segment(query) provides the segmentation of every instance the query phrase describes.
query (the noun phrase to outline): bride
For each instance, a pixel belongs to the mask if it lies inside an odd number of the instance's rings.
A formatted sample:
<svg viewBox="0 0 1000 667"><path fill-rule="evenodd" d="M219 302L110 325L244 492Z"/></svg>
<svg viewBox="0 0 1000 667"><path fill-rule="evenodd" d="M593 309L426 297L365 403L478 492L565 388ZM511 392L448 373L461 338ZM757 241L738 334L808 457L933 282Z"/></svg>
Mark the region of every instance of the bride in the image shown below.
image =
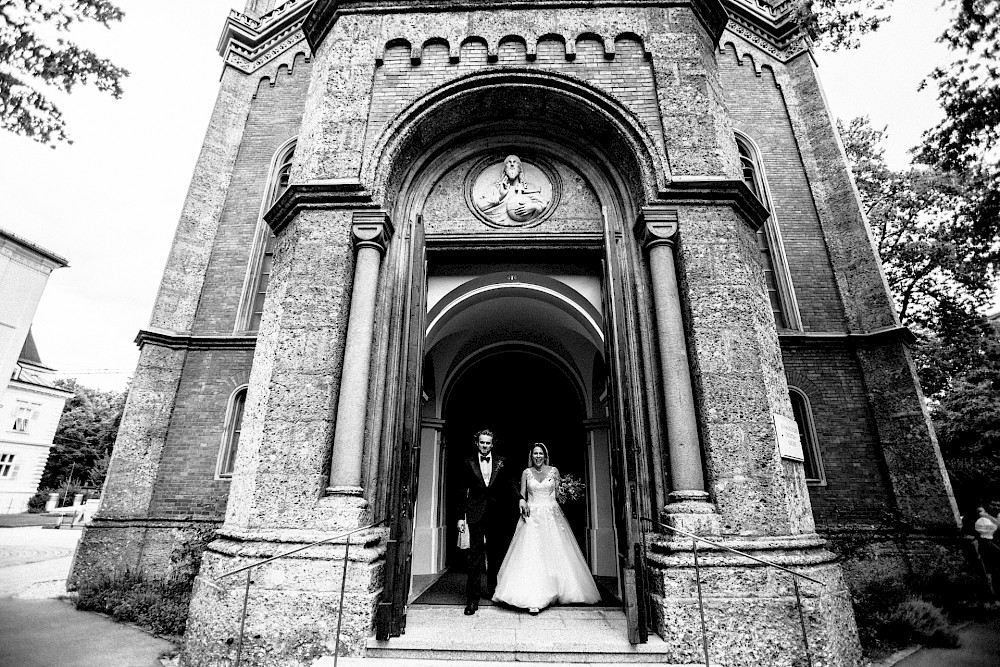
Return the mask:
<svg viewBox="0 0 1000 667"><path fill-rule="evenodd" d="M547 447L542 443L534 443L529 460L530 466L521 474L521 496L527 499L527 505L522 511L522 517L499 571L498 581L493 600L529 610L530 614L537 614L540 609L555 603L598 603L601 598L575 537L557 501L559 470L550 465Z"/></svg>

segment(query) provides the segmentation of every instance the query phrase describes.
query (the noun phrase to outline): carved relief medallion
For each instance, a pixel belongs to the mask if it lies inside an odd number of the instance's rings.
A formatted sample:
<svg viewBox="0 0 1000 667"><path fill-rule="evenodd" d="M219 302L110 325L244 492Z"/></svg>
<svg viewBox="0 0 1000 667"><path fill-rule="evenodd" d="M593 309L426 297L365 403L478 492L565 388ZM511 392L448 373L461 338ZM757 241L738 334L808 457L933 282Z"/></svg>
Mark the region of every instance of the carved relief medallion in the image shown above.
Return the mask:
<svg viewBox="0 0 1000 667"><path fill-rule="evenodd" d="M544 160L534 157L522 159L515 154L503 156L495 155L479 161L471 169L466 180L466 200L473 214L488 225L496 227L525 227L537 225L550 216L557 206L561 190L558 172Z"/></svg>

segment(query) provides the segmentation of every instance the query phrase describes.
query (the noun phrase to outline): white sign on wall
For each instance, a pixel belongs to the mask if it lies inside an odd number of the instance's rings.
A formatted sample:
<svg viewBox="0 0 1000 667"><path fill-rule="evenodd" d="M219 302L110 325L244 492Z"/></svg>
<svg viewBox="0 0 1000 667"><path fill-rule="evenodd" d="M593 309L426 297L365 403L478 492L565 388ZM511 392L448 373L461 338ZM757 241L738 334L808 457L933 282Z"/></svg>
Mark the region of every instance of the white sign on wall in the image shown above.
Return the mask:
<svg viewBox="0 0 1000 667"><path fill-rule="evenodd" d="M805 460L800 438L798 426L795 420L778 414L773 414L773 416L779 449L780 457L801 462Z"/></svg>

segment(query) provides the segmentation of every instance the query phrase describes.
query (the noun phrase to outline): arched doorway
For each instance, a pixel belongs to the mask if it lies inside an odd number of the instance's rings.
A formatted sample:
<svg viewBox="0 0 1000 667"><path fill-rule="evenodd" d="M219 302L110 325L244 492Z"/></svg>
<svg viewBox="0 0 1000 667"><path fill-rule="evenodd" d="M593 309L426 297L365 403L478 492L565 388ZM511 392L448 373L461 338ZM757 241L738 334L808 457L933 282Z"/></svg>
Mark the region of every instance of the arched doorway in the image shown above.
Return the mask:
<svg viewBox="0 0 1000 667"><path fill-rule="evenodd" d="M658 503L661 458L651 454L650 435L645 425L644 364L636 328L648 315L634 299L636 250L629 230L646 195L655 192L655 168L645 160L651 146L626 112L570 80L511 71L502 83L473 76L453 90L446 86L429 106L416 105L398 117L400 132L391 131L374 147L376 195L382 187L390 218L406 229L394 263L401 298L393 309L406 340L399 348L398 367L406 381L390 387L386 413L404 417L390 420L381 451L388 464L389 513L395 517L387 554L387 583L375 636L385 639L403 632L412 573L444 569L451 537L446 497L446 464L455 436L443 399L459 367L492 348L527 346L546 351L576 376L584 417L581 427L589 445L587 479L594 479L593 468L601 464L608 484L589 486L587 521L593 524L597 505L610 512L599 540L590 524L585 540L592 567L611 567L620 579L630 642L646 641L643 595L636 567L641 530L636 519ZM497 222L485 205L502 165L517 155L527 184L522 192L544 200L534 220L508 206L509 220ZM522 279L524 272L542 276L549 283ZM561 283L580 298L571 298L551 283ZM472 286L462 300L445 296ZM451 313L435 312L441 302L452 303ZM482 425L468 425L466 439Z"/></svg>

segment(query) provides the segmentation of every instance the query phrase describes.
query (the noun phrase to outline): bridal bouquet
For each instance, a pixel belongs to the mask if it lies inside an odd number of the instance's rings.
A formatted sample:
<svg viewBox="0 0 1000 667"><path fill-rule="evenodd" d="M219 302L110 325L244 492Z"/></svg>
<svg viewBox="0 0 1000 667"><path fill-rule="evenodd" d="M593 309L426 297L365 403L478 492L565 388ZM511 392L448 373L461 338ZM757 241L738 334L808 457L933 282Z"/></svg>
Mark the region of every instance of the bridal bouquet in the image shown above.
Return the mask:
<svg viewBox="0 0 1000 667"><path fill-rule="evenodd" d="M557 496L557 499L560 504L564 504L568 501L576 501L584 498L586 489L585 484L580 480L571 475L563 475L560 479Z"/></svg>

